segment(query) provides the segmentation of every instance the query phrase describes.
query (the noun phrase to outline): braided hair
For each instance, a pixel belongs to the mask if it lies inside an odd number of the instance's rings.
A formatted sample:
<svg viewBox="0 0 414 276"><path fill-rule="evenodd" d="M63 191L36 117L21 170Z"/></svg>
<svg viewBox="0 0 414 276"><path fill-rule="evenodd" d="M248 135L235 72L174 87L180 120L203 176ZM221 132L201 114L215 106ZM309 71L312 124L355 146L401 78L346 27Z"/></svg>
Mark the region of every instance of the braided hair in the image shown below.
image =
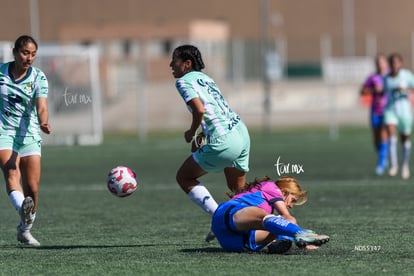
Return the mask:
<svg viewBox="0 0 414 276"><path fill-rule="evenodd" d="M38 46L38 45L34 38L28 35L23 35L19 37L18 37L15 42L14 44L14 48L16 51L20 49L25 45L28 43L33 43L35 46L37 50Z"/></svg>
<svg viewBox="0 0 414 276"><path fill-rule="evenodd" d="M184 61L189 60L192 62L192 69L195 71L200 71L205 68L205 66L202 58L201 53L198 48L192 45L183 45L178 47L174 50L174 54L178 57Z"/></svg>

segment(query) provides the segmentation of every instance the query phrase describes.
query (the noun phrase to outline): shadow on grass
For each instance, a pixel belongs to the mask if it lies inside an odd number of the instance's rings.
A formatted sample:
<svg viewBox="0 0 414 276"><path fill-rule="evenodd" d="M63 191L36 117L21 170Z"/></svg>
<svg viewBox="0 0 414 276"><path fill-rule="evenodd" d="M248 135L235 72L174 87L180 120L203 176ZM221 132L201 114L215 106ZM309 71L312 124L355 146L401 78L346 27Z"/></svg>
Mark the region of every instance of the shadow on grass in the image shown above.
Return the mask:
<svg viewBox="0 0 414 276"><path fill-rule="evenodd" d="M180 252L187 253L224 253L226 252L222 249L218 247L213 248L211 247L208 247L204 248L199 248L183 249L179 250Z"/></svg>
<svg viewBox="0 0 414 276"><path fill-rule="evenodd" d="M243 253L235 252L227 252L222 249L218 247L214 248L208 247L205 248L184 249L180 250L180 252L187 253L215 253L236 254L263 254L267 255L268 253L262 251L260 252L241 252ZM323 249L313 250L308 250L296 248L291 248L288 252L281 254L275 254L278 255L305 255L313 253L316 253Z"/></svg>
<svg viewBox="0 0 414 276"><path fill-rule="evenodd" d="M151 247L156 246L158 245L150 244L137 244L135 245L52 245L35 247L31 246L23 245L12 246L10 245L4 246L0 246L0 249L5 249L20 248L24 249L45 250L63 250L84 249L89 249L110 248L130 248Z"/></svg>

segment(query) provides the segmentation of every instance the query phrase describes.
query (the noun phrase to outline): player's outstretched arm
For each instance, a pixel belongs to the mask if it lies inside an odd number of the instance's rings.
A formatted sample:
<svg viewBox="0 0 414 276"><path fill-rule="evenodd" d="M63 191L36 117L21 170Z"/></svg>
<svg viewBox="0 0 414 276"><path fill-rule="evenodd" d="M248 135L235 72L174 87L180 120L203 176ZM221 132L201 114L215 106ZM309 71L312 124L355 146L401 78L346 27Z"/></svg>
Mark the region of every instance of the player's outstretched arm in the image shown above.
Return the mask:
<svg viewBox="0 0 414 276"><path fill-rule="evenodd" d="M51 133L51 127L49 123L48 122L48 109L47 98L41 97L39 98L37 98L37 102L36 106L37 112L40 128L44 133L49 134Z"/></svg>

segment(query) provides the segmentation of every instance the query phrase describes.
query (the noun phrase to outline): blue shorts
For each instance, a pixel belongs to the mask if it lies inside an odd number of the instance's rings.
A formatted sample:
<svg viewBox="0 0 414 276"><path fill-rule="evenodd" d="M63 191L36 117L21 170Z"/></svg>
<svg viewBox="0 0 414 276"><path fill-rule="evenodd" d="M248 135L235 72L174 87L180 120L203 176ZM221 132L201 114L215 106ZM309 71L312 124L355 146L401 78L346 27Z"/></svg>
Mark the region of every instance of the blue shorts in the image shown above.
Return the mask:
<svg viewBox="0 0 414 276"><path fill-rule="evenodd" d="M213 139L206 138L207 144L206 144L194 152L192 156L197 164L206 172L218 172L223 171L224 168L229 167L234 167L243 172L249 172L250 137L248 131L244 123L240 121L233 129L230 133Z"/></svg>
<svg viewBox="0 0 414 276"><path fill-rule="evenodd" d="M262 249L265 245L257 245L256 242L255 235L256 231L254 230L243 232L236 230L233 219L233 216L237 211L250 206L243 203L232 201L228 201L230 202L225 202L219 205L213 216L212 221L212 226L211 228L221 246L225 251L234 252L258 251Z"/></svg>
<svg viewBox="0 0 414 276"><path fill-rule="evenodd" d="M17 153L22 157L34 155L41 155L41 139L36 137L28 136L16 136L0 134L0 150L11 150Z"/></svg>
<svg viewBox="0 0 414 276"><path fill-rule="evenodd" d="M379 128L383 126L384 126L384 117L383 115L379 115L372 113L371 114L371 127L374 128Z"/></svg>

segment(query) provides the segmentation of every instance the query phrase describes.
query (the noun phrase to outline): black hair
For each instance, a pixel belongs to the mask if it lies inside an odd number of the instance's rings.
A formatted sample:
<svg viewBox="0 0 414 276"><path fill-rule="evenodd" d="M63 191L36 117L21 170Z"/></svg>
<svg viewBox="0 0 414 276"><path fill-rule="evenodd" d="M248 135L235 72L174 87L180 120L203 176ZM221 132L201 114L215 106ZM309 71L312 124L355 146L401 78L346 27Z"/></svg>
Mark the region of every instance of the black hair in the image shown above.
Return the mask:
<svg viewBox="0 0 414 276"><path fill-rule="evenodd" d="M16 51L20 49L25 45L30 42L34 44L36 47L36 49L38 49L38 45L35 39L32 37L28 35L23 35L19 37L18 37L15 42L14 46L14 50L16 50Z"/></svg>
<svg viewBox="0 0 414 276"><path fill-rule="evenodd" d="M178 55L176 56L178 57L184 61L189 59L192 63L192 69L195 71L200 71L205 68L205 66L202 58L201 53L198 49L198 48L192 45L183 45L178 47L174 50L174 54Z"/></svg>
<svg viewBox="0 0 414 276"><path fill-rule="evenodd" d="M402 63L403 61L403 59L401 54L397 53L393 53L389 55L388 60L389 63L392 64L394 58L396 58L400 60Z"/></svg>

